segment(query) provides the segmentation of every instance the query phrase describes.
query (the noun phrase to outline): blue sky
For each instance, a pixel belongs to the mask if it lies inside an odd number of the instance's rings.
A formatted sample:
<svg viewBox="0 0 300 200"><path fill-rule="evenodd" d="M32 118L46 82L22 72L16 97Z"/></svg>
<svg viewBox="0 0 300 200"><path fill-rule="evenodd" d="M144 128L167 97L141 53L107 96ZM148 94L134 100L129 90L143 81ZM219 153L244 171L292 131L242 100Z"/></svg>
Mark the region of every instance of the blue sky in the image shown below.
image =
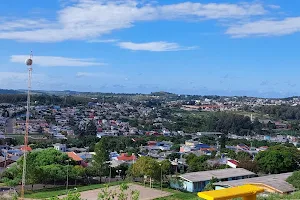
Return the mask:
<svg viewBox="0 0 300 200"><path fill-rule="evenodd" d="M90 91L105 92L137 92L148 93L152 91L166 91L184 94L246 95L272 97L300 95L300 85L297 80L300 73L299 45L300 37L300 2L295 1L288 3L283 0L238 1L234 0L193 0L189 1L175 0L152 1L148 0L54 0L49 1L31 0L24 1L10 0L0 5L0 57L2 61L0 65L0 78L1 88L14 89L26 89L26 68L24 61L32 49L34 55L33 89Z"/></svg>

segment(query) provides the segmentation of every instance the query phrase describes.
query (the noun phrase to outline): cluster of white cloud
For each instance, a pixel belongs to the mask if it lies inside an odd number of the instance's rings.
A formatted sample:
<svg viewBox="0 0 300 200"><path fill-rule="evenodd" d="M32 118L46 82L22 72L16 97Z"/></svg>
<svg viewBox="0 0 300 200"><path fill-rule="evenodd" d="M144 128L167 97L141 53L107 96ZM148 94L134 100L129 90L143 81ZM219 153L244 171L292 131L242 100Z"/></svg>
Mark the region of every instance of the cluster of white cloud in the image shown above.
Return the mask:
<svg viewBox="0 0 300 200"><path fill-rule="evenodd" d="M137 51L137 50L144 51L151 51L155 52L168 51L174 51L187 50L191 50L196 48L198 47L181 47L179 44L175 43L170 43L162 41L158 41L160 42L139 43L127 42L121 42L118 44L121 48L126 49Z"/></svg>
<svg viewBox="0 0 300 200"><path fill-rule="evenodd" d="M0 29L0 39L11 39L20 41L41 42L57 42L67 40L81 40L86 39L90 40L98 38L115 30L132 27L136 22L160 20L181 20L192 19L196 20L223 19L241 19L245 17L264 15L267 11L262 4L256 3L242 3L238 4L222 3L197 3L187 2L175 4L162 5L147 3L142 4L138 1L130 0L120 0L116 1L102 0L77 0L59 10L57 15L56 20L38 19L40 20L29 19L15 20L0 22L0 27L5 27ZM101 42L112 42L110 41L98 41Z"/></svg>
<svg viewBox="0 0 300 200"><path fill-rule="evenodd" d="M229 28L226 32L226 34L232 35L234 37L245 37L253 35L254 36L277 36L291 34L296 32L300 32L300 17L295 17L293 18L288 18L281 20L262 20L239 25L236 25Z"/></svg>

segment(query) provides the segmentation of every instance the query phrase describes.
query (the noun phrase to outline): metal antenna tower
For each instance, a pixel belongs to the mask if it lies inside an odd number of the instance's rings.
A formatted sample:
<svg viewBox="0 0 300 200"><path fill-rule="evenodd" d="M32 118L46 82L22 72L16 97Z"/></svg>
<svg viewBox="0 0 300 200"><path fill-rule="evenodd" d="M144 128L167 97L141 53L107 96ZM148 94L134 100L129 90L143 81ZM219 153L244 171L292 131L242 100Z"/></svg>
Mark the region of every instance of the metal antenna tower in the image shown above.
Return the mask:
<svg viewBox="0 0 300 200"><path fill-rule="evenodd" d="M31 50L30 56L27 60L26 58L25 64L27 65L28 69L28 87L27 98L27 102L26 121L26 128L24 138L23 157L24 155L23 162L23 166L22 179L21 194L21 198L22 200L24 199L24 195L26 179L26 161L28 146L28 141L29 125L30 107L30 100L31 84L32 72L32 68L33 60L32 59L33 55Z"/></svg>

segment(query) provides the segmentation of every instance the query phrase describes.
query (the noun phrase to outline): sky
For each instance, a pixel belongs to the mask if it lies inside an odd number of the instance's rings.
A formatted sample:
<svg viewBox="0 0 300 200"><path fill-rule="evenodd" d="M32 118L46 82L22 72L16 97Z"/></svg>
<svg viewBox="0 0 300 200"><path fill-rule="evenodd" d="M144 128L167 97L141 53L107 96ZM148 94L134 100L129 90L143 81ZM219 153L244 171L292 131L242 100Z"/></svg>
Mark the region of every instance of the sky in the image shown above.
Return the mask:
<svg viewBox="0 0 300 200"><path fill-rule="evenodd" d="M156 91L166 91L179 94L220 95L239 95L269 97L282 97L300 95L300 58L300 1L270 0L241 1L235 0L158 0L46 0L11 0L0 3L0 60L0 89L27 89L27 68L24 62L33 51L33 68L32 89L37 90L68 90L98 92L139 93L148 93Z"/></svg>

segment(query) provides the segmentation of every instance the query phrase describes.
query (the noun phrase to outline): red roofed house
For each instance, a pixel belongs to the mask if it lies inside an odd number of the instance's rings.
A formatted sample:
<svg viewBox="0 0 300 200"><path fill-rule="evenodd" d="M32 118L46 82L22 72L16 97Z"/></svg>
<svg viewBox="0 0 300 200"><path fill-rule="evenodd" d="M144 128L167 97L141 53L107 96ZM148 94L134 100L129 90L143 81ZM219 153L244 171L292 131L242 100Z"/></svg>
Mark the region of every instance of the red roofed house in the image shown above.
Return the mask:
<svg viewBox="0 0 300 200"><path fill-rule="evenodd" d="M147 142L148 146L154 146L158 143L155 141L149 141Z"/></svg>
<svg viewBox="0 0 300 200"><path fill-rule="evenodd" d="M247 146L248 145L243 144L240 144L236 146L238 150L247 151L251 149Z"/></svg>
<svg viewBox="0 0 300 200"><path fill-rule="evenodd" d="M268 146L262 146L258 148L258 151L264 151L268 149Z"/></svg>
<svg viewBox="0 0 300 200"><path fill-rule="evenodd" d="M78 164L76 165L82 165L80 166L86 167L87 165L80 156L79 156L74 152L67 152L68 157L73 160Z"/></svg>
<svg viewBox="0 0 300 200"><path fill-rule="evenodd" d="M117 157L117 160L124 161L131 161L136 160L136 157L133 153L130 157L127 153L122 153L121 155Z"/></svg>
<svg viewBox="0 0 300 200"><path fill-rule="evenodd" d="M227 163L226 164L232 168L237 168L239 164L239 162L235 160L227 160Z"/></svg>
<svg viewBox="0 0 300 200"><path fill-rule="evenodd" d="M29 146L25 146L27 147L23 146L19 149L22 151L26 150L28 152L32 151L32 148Z"/></svg>

